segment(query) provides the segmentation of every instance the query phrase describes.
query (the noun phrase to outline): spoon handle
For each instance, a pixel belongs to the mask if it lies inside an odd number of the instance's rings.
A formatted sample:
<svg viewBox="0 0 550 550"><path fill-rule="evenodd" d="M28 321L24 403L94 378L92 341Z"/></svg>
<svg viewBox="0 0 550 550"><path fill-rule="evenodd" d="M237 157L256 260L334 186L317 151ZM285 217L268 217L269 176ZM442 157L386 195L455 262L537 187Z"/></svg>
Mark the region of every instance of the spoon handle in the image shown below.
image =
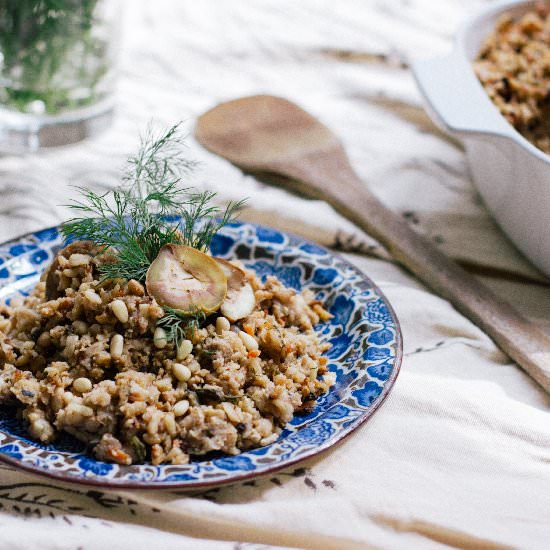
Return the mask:
<svg viewBox="0 0 550 550"><path fill-rule="evenodd" d="M394 258L434 291L451 302L454 306L492 338L496 344L550 394L550 338L533 323L524 317L509 304L498 297L489 289L442 253L428 240L416 232L400 217L381 203L345 164L341 166L339 171L329 170L309 169L303 163L295 174L301 182L299 190L327 201L340 213L384 245Z"/></svg>

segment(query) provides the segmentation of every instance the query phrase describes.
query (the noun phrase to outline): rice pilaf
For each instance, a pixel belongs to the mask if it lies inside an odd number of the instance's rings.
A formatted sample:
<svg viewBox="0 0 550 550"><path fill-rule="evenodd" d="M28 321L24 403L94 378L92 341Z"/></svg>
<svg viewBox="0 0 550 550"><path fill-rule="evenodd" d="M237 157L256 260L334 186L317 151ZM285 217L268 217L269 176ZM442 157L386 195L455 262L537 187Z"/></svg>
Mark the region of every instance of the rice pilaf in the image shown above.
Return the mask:
<svg viewBox="0 0 550 550"><path fill-rule="evenodd" d="M294 414L311 409L317 397L327 391L335 381L323 354L331 345L320 341L312 327L331 316L308 289L298 293L270 275L263 283L252 270L243 270L254 294L255 306L250 315L231 323L220 311L210 314L204 323L180 342L169 341L158 322L166 312L137 280L101 279L97 268L113 259L90 242L76 242L63 249L30 296L0 307L0 405L15 405L27 423L30 436L44 443L52 442L62 430L85 442L98 459L127 465L149 461L154 464L185 464L193 457L216 451L232 455L274 442Z"/></svg>

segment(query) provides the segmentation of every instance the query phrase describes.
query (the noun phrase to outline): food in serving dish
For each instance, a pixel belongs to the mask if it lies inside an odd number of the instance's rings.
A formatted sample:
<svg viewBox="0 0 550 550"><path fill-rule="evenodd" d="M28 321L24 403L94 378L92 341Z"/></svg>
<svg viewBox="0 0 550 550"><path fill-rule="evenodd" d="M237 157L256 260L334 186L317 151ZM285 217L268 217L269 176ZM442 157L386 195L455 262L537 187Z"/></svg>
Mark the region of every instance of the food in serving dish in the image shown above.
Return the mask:
<svg viewBox="0 0 550 550"><path fill-rule="evenodd" d="M178 187L180 166L174 153L174 128L165 135L145 142L139 155L133 158L125 186L115 191L112 197L83 190L83 200L72 205L82 215L63 226L66 236L78 239L61 250L32 293L21 301L2 306L0 325L0 404L15 404L27 423L30 436L47 444L63 430L87 443L97 458L126 465L142 462L184 464L192 457L215 451L231 454L272 443L296 412L305 411L335 382L322 355L331 345L320 341L312 326L331 317L309 291L299 293L270 276L263 281L238 263L214 258L206 252L214 233L231 219L231 205L218 222L208 202L212 195L191 193ZM183 218L181 225L170 221L173 214Z"/></svg>
<svg viewBox="0 0 550 550"><path fill-rule="evenodd" d="M484 202L497 222L520 251L544 273L550 276L550 234L547 230L547 212L550 201L550 188L547 184L550 177L550 156L523 137L505 118L491 100L475 73L473 65L490 32L494 30L501 15L510 13L516 21L536 6L535 0L502 0L488 3L462 25L456 36L452 51L440 57L412 62L413 72L428 106L428 112L440 127L464 143L469 167L473 180Z"/></svg>
<svg viewBox="0 0 550 550"><path fill-rule="evenodd" d="M494 31L485 41L474 64L475 72L492 100L506 119L527 139L541 150L550 154L550 5L539 3L516 19L512 14L507 13L499 17Z"/></svg>

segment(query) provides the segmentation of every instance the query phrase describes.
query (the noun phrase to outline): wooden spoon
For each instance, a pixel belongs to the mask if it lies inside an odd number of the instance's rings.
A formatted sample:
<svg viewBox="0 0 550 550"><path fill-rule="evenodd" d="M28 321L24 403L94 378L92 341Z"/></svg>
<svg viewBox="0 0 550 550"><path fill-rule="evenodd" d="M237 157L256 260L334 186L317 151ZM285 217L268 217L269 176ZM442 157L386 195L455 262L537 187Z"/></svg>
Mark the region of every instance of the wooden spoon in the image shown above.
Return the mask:
<svg viewBox="0 0 550 550"><path fill-rule="evenodd" d="M395 258L434 291L451 302L455 307L488 334L496 344L548 392L550 392L550 338L537 327L437 249L432 243L411 229L403 219L383 205L368 189L355 173L340 142L332 132L315 118L296 105L282 98L261 95L230 101L217 106L200 117L195 128L196 139L209 150L227 159L245 171L266 173L283 177L278 182L309 197L323 199L345 217L383 244Z"/></svg>

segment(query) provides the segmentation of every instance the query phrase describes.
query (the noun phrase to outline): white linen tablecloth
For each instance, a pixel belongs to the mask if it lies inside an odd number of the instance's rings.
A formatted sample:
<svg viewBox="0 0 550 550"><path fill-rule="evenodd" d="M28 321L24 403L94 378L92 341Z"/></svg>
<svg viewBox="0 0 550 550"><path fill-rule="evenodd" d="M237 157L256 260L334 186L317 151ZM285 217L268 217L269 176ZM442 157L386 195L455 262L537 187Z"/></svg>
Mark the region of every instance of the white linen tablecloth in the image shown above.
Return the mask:
<svg viewBox="0 0 550 550"><path fill-rule="evenodd" d="M393 263L382 249L321 202L304 200L264 185L203 150L189 138L190 153L202 162L193 184L216 190L221 200L250 197L244 218L277 225L347 251L347 257L375 280L393 304L402 325L405 349L402 371L389 398L377 414L344 443L317 458L273 476L225 488L189 495L175 491L111 492L61 484L0 465L0 549L218 548L255 550L284 547L320 549L377 548L545 549L550 547L550 445L549 398L475 326ZM126 4L119 103L115 125L97 139L24 157L0 157L0 240L62 222L73 184L107 188L117 183L125 157L137 147L139 135L151 120L164 127L183 119L190 132L195 117L218 102L254 93L271 93L292 99L320 118L340 136L358 173L380 198L453 257L461 261L521 311L550 330L549 282L524 260L493 223L470 180L461 145L441 134L426 117L407 64L411 56L430 56L446 50L461 18L484 3L476 0L301 0L261 0L238 2L174 0L134 0Z"/></svg>

